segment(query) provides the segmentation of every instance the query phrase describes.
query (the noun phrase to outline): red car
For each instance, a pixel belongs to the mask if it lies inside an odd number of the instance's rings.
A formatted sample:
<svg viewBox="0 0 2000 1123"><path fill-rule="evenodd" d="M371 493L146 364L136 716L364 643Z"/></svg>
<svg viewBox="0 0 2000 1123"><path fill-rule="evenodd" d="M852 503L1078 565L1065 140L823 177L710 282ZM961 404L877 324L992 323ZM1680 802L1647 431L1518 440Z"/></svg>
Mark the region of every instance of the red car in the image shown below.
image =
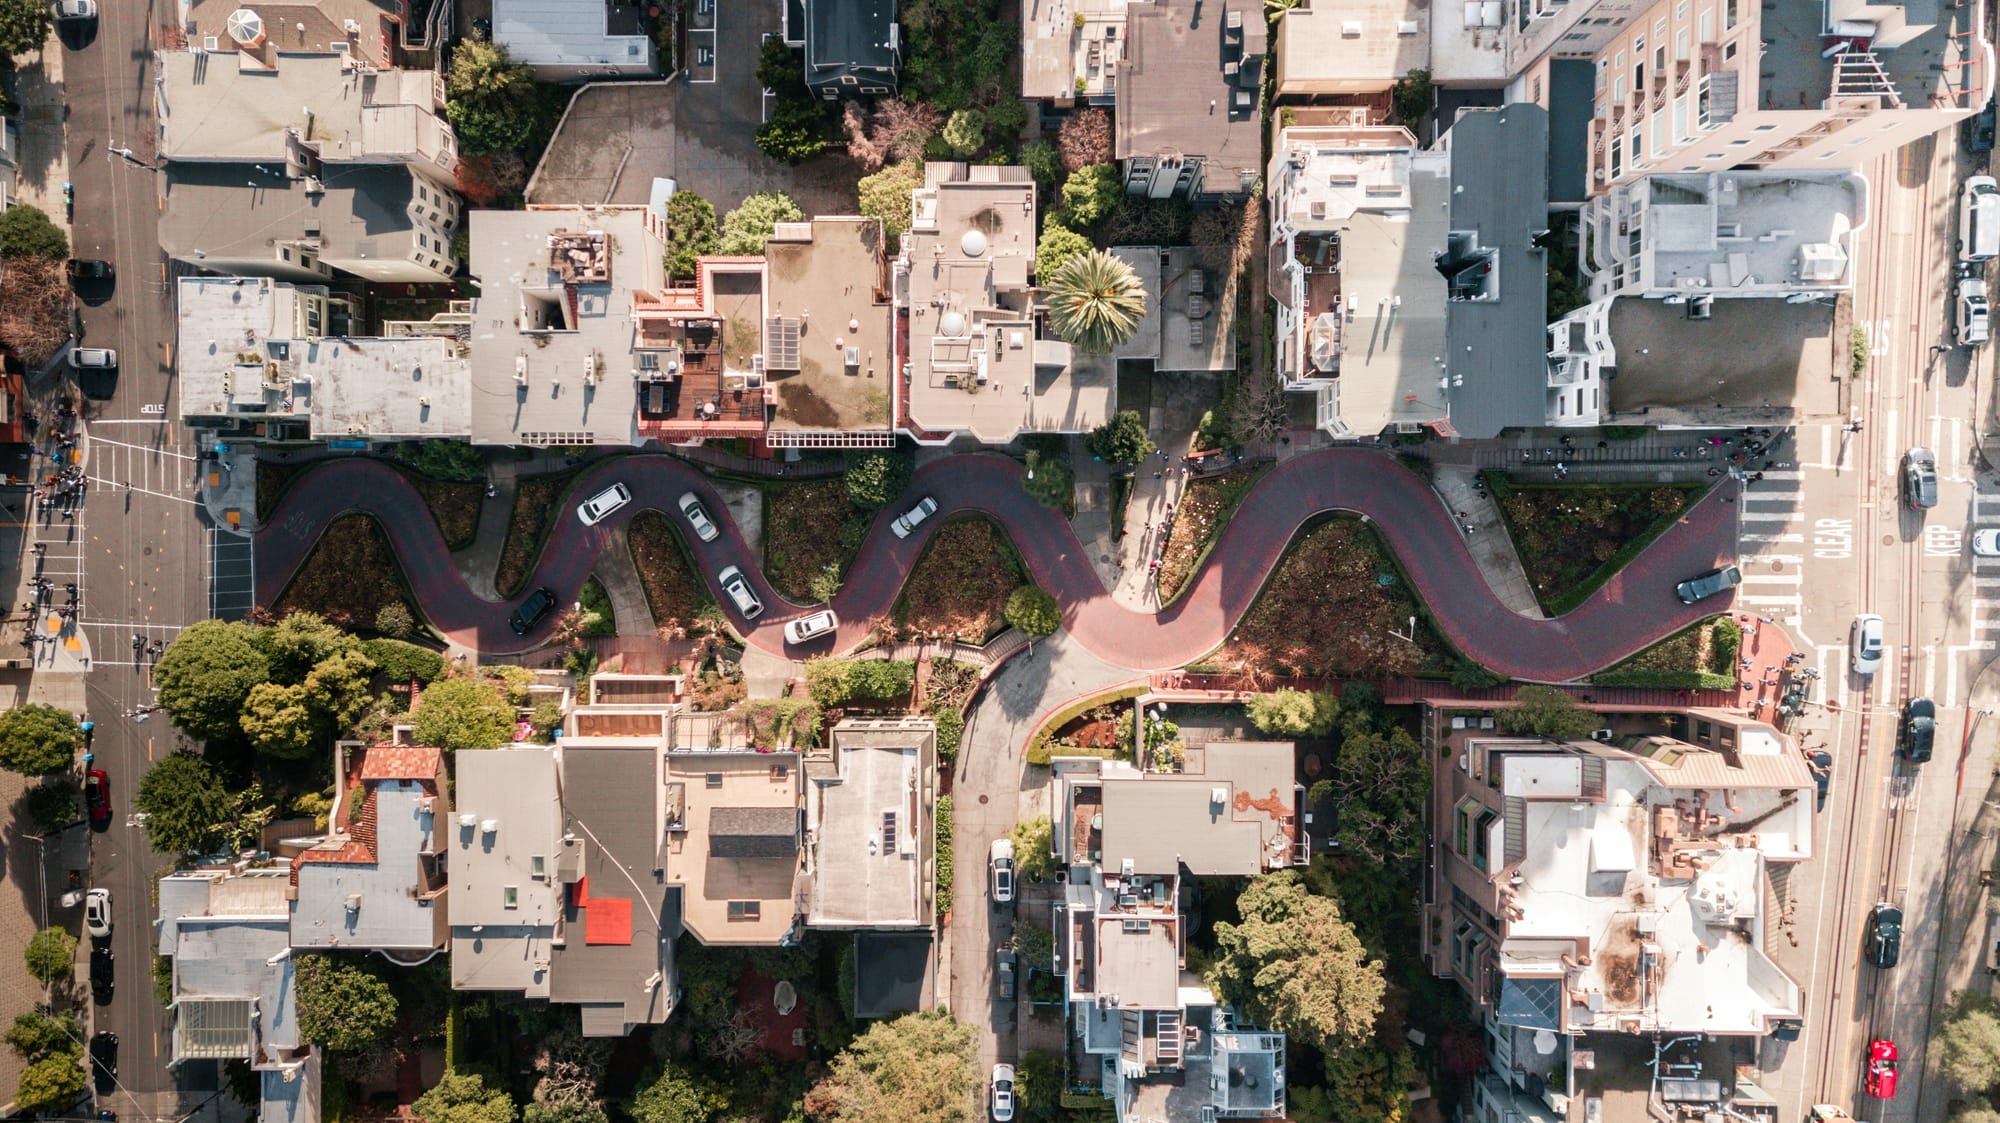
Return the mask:
<svg viewBox="0 0 2000 1123"><path fill-rule="evenodd" d="M84 789L85 802L90 820L94 825L102 826L108 823L111 817L111 809L108 776L105 770L97 769L87 773Z"/></svg>
<svg viewBox="0 0 2000 1123"><path fill-rule="evenodd" d="M1894 1042L1884 1039L1876 1039L1870 1042L1869 1056L1864 1085L1866 1093L1873 1098L1886 1100L1895 1097L1898 1077L1898 1049Z"/></svg>

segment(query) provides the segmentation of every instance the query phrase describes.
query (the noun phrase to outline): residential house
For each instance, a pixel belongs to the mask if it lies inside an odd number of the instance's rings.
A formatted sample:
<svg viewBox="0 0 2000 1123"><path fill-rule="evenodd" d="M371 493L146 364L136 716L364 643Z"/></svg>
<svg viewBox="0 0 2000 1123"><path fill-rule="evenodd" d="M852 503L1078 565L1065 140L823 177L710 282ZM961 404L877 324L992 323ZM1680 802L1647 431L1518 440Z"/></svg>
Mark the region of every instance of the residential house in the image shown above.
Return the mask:
<svg viewBox="0 0 2000 1123"><path fill-rule="evenodd" d="M654 348L638 330L637 308L666 288L664 226L648 206L532 206L520 211L474 211L470 219L471 271L482 290L471 306L472 440L474 444L552 446L640 444L641 393L650 412L654 383L663 386L662 399L676 399L683 384L670 347ZM714 349L713 336L695 332L694 343ZM707 371L710 361L705 351L699 368ZM761 428L761 399L754 408ZM682 366L694 365L683 350Z"/></svg>
<svg viewBox="0 0 2000 1123"><path fill-rule="evenodd" d="M668 288L632 292L632 359L637 400L636 440L681 442L713 438L760 439L764 434L775 393L768 368L771 356L761 349L767 332L767 268L762 256L699 258L694 284L670 283Z"/></svg>
<svg viewBox="0 0 2000 1123"><path fill-rule="evenodd" d="M450 795L441 749L409 745L340 743L335 750L336 795L326 836L294 857L291 868L290 943L295 950L345 949L379 951L396 960L421 961L446 944L448 933L443 843L450 817Z"/></svg>
<svg viewBox="0 0 2000 1123"><path fill-rule="evenodd" d="M798 755L793 752L762 752L745 747L668 751L665 762L668 885L677 893L682 924L689 935L707 945L772 946L795 941L797 912L794 899L804 858L803 795Z"/></svg>
<svg viewBox="0 0 2000 1123"><path fill-rule="evenodd" d="M452 985L456 990L516 993L527 999L550 999L555 948L571 936L566 924L565 891L557 879L556 858L561 851L564 826L557 751L549 746L518 745L494 750L463 750L454 754L456 814L449 827L450 867L454 890L450 903Z"/></svg>
<svg viewBox="0 0 2000 1123"><path fill-rule="evenodd" d="M172 961L169 1007L174 1023L166 1044L169 1068L188 1061L245 1061L259 1075L262 1093L259 1116L263 1123L317 1123L320 1113L320 1055L300 1037L295 990L295 966L289 942L289 873L282 859L265 867L247 861L179 870L160 879L158 890L158 954Z"/></svg>
<svg viewBox="0 0 2000 1123"><path fill-rule="evenodd" d="M887 448L895 443L894 423L900 390L895 353L895 312L880 220L851 217L816 217L809 222L779 223L764 249L769 309L763 321L762 362L772 408L766 441L774 447Z"/></svg>
<svg viewBox="0 0 2000 1123"><path fill-rule="evenodd" d="M1123 62L1119 70L1114 155L1121 162L1128 192L1155 198L1176 197L1205 202L1241 199L1249 194L1262 168L1261 85L1266 52L1266 24L1262 6L1247 0L1153 0L1128 4Z"/></svg>
<svg viewBox="0 0 2000 1123"><path fill-rule="evenodd" d="M1383 93L1415 71L1426 71L1431 63L1431 28L1433 5L1425 0L1351 0L1345 3L1298 4L1280 13L1275 22L1275 95L1281 99L1308 99L1331 95L1370 95Z"/></svg>
<svg viewBox="0 0 2000 1123"><path fill-rule="evenodd" d="M1022 0L1022 97L1061 107L1082 104L1104 107L1116 105L1119 73L1128 36L1127 11L1137 0Z"/></svg>
<svg viewBox="0 0 2000 1123"><path fill-rule="evenodd" d="M1215 741L1186 747L1177 771L1093 758L1060 758L1052 768L1055 858L1068 875L1055 920L1056 968L1064 977L1077 1045L1098 1067L1078 1077L1095 1082L1116 1105L1119 1121L1282 1118L1284 1114L1284 1036L1243 1025L1187 966L1183 877L1250 877L1301 861L1308 848L1296 815L1304 796L1295 780L1291 743Z"/></svg>
<svg viewBox="0 0 2000 1123"><path fill-rule="evenodd" d="M181 420L232 441L465 439L471 431L471 382L465 306L460 305L428 322L388 322L383 337L356 336L365 322L358 298L320 285L297 285L268 277L186 276L176 282L176 370Z"/></svg>
<svg viewBox="0 0 2000 1123"><path fill-rule="evenodd" d="M1226 372L1235 370L1236 356L1234 278L1192 247L1118 246L1108 251L1132 269L1144 293L1146 311L1130 337L1111 351L1110 361L1140 364L1135 369L1157 372ZM1105 357L1072 353L1072 367L1105 364Z"/></svg>
<svg viewBox="0 0 2000 1123"><path fill-rule="evenodd" d="M806 86L825 100L856 97L893 96L898 92L898 73L901 60L901 29L896 20L896 0L802 0L803 12Z"/></svg>
<svg viewBox="0 0 2000 1123"><path fill-rule="evenodd" d="M1844 408L1832 392L1814 393L1827 379L1803 353L1822 352L1831 341L1836 297L1853 288L1854 236L1867 215L1867 182L1847 171L1656 173L1618 185L1583 205L1577 265L1593 300L1548 326L1548 425L1593 427L1622 415L1666 421L1727 423L1775 408L1793 417L1834 416ZM1724 370L1707 360L1719 351L1731 356Z"/></svg>
<svg viewBox="0 0 2000 1123"><path fill-rule="evenodd" d="M319 283L341 275L377 282L436 283L449 281L459 266L451 248L461 209L452 185L458 160L455 135L434 104L431 74L419 71L375 71L346 53L259 53L261 23L250 40L231 40L234 51L179 50L158 52L154 93L162 174L160 240L167 254L193 268Z"/></svg>
<svg viewBox="0 0 2000 1123"><path fill-rule="evenodd" d="M990 444L1005 444L1024 432L1086 432L1113 413L1116 366L1105 357L1078 357L1064 341L1037 338L1033 285L1036 236L1035 187L1025 168L928 163L923 187L913 191L913 223L903 238L893 285L898 298L897 343L903 355L902 426L921 443L946 443L959 433Z"/></svg>
<svg viewBox="0 0 2000 1123"><path fill-rule="evenodd" d="M288 0L284 3L246 5L240 0L181 0L182 20L165 38L173 49L194 48L213 53L237 48L246 29L254 26L262 35L248 39L255 53L266 58L281 53L295 54L348 55L371 68L388 69L402 65L405 40L422 38L422 29L407 27L404 0ZM249 20L236 14L249 11Z"/></svg>
<svg viewBox="0 0 2000 1123"><path fill-rule="evenodd" d="M506 48L512 60L532 68L538 80L549 82L576 82L608 78L642 78L659 75L658 52L648 29L645 6L604 0L492 0L492 41Z"/></svg>
<svg viewBox="0 0 2000 1123"><path fill-rule="evenodd" d="M1282 128L1266 178L1272 222L1271 292L1277 304L1277 362L1287 388L1314 394L1316 423L1333 437L1354 438L1431 429L1475 438L1492 437L1507 427L1539 424L1545 411L1546 261L1537 236L1546 223L1547 114L1535 105L1513 105L1499 111L1468 111L1427 151L1402 127L1371 124L1366 110L1298 111L1326 122Z"/></svg>
<svg viewBox="0 0 2000 1123"><path fill-rule="evenodd" d="M1803 990L1766 954L1772 873L1812 857L1815 784L1801 752L1774 728L1728 711L1695 710L1678 716L1663 732L1655 719L1608 717L1604 740L1561 743L1499 736L1469 720L1429 724L1436 748L1453 766L1440 769L1432 819L1442 827L1425 928L1433 970L1458 979L1487 1025L1491 1068L1515 1092L1534 1096L1579 1052L1640 1035L1759 1036L1802 1014ZM1485 1090L1504 1100L1507 1087Z"/></svg>

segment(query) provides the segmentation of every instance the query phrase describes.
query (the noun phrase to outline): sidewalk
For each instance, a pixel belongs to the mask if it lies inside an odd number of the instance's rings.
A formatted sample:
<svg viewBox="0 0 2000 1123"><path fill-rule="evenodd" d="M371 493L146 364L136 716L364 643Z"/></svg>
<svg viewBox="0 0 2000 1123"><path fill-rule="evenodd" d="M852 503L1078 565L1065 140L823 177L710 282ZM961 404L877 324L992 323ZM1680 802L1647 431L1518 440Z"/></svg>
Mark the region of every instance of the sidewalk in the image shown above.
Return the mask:
<svg viewBox="0 0 2000 1123"><path fill-rule="evenodd" d="M1459 523L1475 528L1465 535L1470 552L1496 598L1517 614L1534 619L1546 619L1530 584L1491 493L1475 489L1479 469L1469 466L1436 464L1431 481L1443 505L1459 517Z"/></svg>
<svg viewBox="0 0 2000 1123"><path fill-rule="evenodd" d="M1169 459L1163 447L1150 460L1133 468L1132 491L1126 507L1124 535L1118 545L1120 573L1112 592L1113 600L1125 608L1156 614L1161 607L1154 564L1170 535L1169 514L1179 503L1189 477L1177 458Z"/></svg>

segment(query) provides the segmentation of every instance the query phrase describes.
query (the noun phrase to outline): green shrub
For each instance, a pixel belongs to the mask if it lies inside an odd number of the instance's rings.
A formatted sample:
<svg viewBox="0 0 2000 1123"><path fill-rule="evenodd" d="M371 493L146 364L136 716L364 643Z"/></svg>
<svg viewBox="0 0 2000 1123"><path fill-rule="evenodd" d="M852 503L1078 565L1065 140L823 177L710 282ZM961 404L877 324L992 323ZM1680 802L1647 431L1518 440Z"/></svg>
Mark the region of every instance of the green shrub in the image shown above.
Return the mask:
<svg viewBox="0 0 2000 1123"><path fill-rule="evenodd" d="M379 672L392 682L406 683L414 679L421 684L429 684L442 674L445 660L438 652L396 639L378 638L361 641L361 652L376 665Z"/></svg>
<svg viewBox="0 0 2000 1123"><path fill-rule="evenodd" d="M937 752L940 759L947 761L954 760L959 749L964 727L964 718L956 710L946 710L935 715Z"/></svg>
<svg viewBox="0 0 2000 1123"><path fill-rule="evenodd" d="M1738 680L1733 676L1701 671L1645 670L1603 671L1591 677L1592 685L1603 687L1621 687L1686 690L1726 690L1734 688Z"/></svg>
<svg viewBox="0 0 2000 1123"><path fill-rule="evenodd" d="M1051 594L1035 585L1027 584L1015 589L1006 602L1003 614L1009 624L1031 637L1039 638L1053 633L1061 624L1061 607Z"/></svg>
<svg viewBox="0 0 2000 1123"><path fill-rule="evenodd" d="M1724 618L1714 621L1710 631L1710 652L1707 662L1708 669L1715 673L1733 676L1736 670L1742 635L1741 629L1734 621Z"/></svg>
<svg viewBox="0 0 2000 1123"><path fill-rule="evenodd" d="M940 916L950 911L954 890L953 835L953 820L952 797L945 795L937 798L934 811L934 836L936 852L936 908Z"/></svg>
<svg viewBox="0 0 2000 1123"><path fill-rule="evenodd" d="M858 506L869 509L879 509L893 503L909 486L914 470L913 458L906 454L892 452L888 453L867 453L853 457L848 461L845 482L849 499Z"/></svg>

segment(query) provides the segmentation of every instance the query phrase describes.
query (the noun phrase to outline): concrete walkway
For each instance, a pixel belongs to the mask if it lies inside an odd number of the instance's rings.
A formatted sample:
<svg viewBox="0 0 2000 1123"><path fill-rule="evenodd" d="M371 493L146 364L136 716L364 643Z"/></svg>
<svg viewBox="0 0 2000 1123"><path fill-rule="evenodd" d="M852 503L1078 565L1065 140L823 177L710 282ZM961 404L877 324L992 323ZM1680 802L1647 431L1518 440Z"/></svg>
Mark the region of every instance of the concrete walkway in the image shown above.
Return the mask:
<svg viewBox="0 0 2000 1123"><path fill-rule="evenodd" d="M1169 533L1169 511L1179 505L1188 477L1177 459L1168 459L1164 448L1134 471L1131 496L1126 507L1125 533L1120 543L1121 574L1111 594L1115 603L1136 611L1156 614L1160 608L1156 566L1152 564L1163 552Z"/></svg>
<svg viewBox="0 0 2000 1123"><path fill-rule="evenodd" d="M600 553L593 574L604 588L614 613L618 636L650 636L657 630L627 540L625 527L620 526L613 531L604 551Z"/></svg>
<svg viewBox="0 0 2000 1123"><path fill-rule="evenodd" d="M474 541L452 555L452 562L470 589L479 597L496 601L500 599L494 581L511 519L518 480L516 465L510 462L492 465L489 470L495 493L483 499ZM614 597L613 604L622 625L623 613Z"/></svg>
<svg viewBox="0 0 2000 1123"><path fill-rule="evenodd" d="M1487 584L1499 601L1517 614L1533 619L1547 618L1539 604L1503 522L1495 500L1474 488L1479 470L1468 466L1439 464L1433 470L1432 483L1442 502L1456 517L1462 513L1461 524L1469 524L1475 529L1464 534L1471 554Z"/></svg>
<svg viewBox="0 0 2000 1123"><path fill-rule="evenodd" d="M1109 466L1091 457L1083 447L1081 437L1070 440L1070 461L1073 473L1076 512L1071 521L1071 527L1106 590L1116 587L1123 571L1118 544L1111 523L1113 489Z"/></svg>

